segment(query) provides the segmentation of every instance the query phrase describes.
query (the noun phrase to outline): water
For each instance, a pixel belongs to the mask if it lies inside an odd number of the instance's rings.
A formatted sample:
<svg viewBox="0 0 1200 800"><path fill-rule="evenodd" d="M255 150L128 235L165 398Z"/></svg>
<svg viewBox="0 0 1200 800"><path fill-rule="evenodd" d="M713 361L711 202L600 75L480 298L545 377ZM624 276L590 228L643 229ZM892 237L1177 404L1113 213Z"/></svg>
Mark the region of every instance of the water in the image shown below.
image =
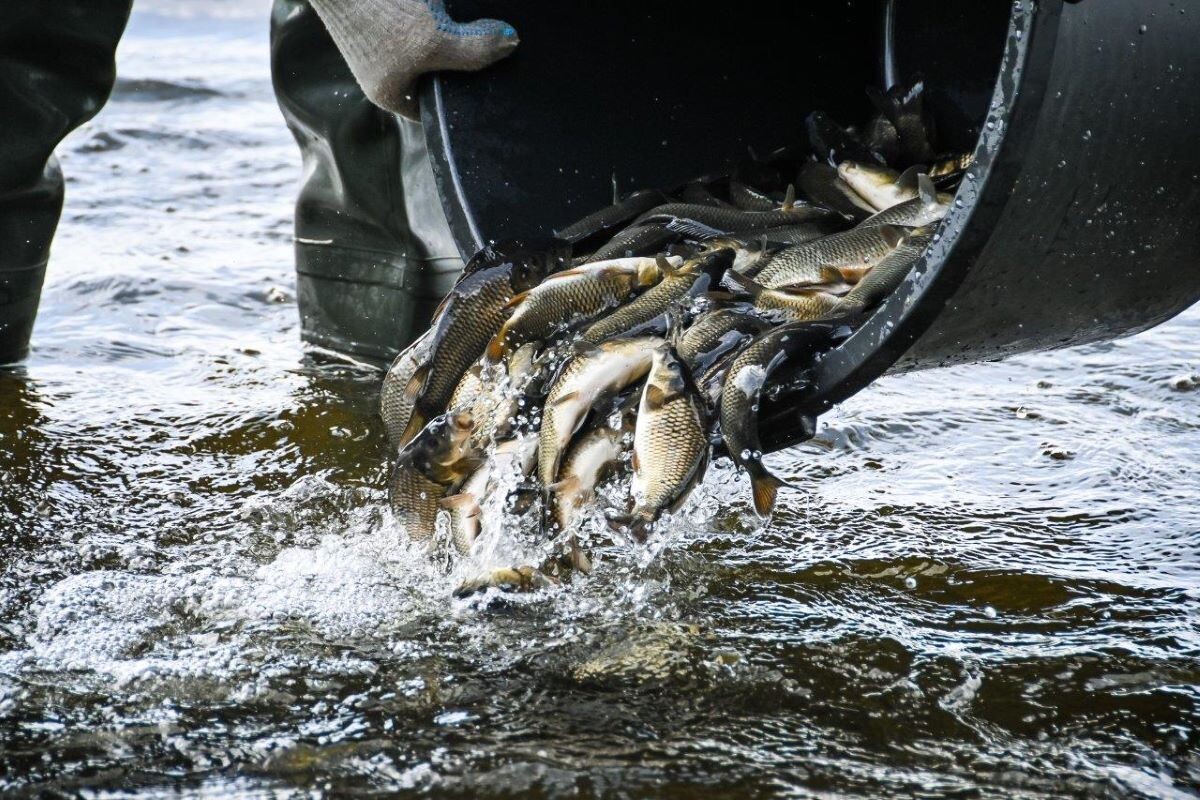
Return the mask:
<svg viewBox="0 0 1200 800"><path fill-rule="evenodd" d="M749 523L747 486L723 473L651 549L601 551L595 575L560 591L505 600L451 601L454 580L405 545L384 510L383 429L374 412L379 373L301 348L292 296L290 216L299 160L269 93L263 4L142 2L119 58L124 83L104 113L62 148L69 194L30 361L0 381L0 791L271 796L331 792L425 790L438 795L746 796L1193 796L1200 787L1200 470L1200 312L1120 343L882 381L827 418L817 440L771 462L794 484L767 530Z"/></svg>

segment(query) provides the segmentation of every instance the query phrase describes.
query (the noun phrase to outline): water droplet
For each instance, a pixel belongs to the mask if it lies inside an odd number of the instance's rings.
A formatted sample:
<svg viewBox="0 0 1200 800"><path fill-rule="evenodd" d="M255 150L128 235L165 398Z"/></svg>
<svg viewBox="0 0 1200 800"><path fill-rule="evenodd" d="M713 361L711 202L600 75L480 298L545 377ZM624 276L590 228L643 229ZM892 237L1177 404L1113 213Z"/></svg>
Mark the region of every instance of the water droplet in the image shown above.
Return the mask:
<svg viewBox="0 0 1200 800"><path fill-rule="evenodd" d="M983 610L984 615L989 619L997 619L998 613L994 607L990 606L986 606Z"/></svg>

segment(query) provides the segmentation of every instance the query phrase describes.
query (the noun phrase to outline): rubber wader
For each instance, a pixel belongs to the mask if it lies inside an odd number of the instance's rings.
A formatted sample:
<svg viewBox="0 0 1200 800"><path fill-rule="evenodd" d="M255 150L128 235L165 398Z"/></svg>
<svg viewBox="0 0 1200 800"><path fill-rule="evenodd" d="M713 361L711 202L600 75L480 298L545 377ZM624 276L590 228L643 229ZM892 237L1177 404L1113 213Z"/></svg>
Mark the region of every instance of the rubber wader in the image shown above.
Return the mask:
<svg viewBox="0 0 1200 800"><path fill-rule="evenodd" d="M7 0L0 14L0 365L25 358L37 310L51 243L60 215L63 199L63 177L52 152L65 135L94 116L108 98L115 80L114 53L129 16L131 0Z"/></svg>
<svg viewBox="0 0 1200 800"><path fill-rule="evenodd" d="M297 288L304 340L374 360L388 359L426 327L432 313L461 270L462 262L447 225L426 152L422 127L378 108L366 99L315 11L303 0L276 0L272 20L272 72L279 105L302 151L304 168L295 221Z"/></svg>
<svg viewBox="0 0 1200 800"><path fill-rule="evenodd" d="M453 284L462 263L450 235L434 185L421 127L380 110L366 100L314 11L302 0L277 0L272 17L272 72L280 106L301 150L304 168L296 215L297 295L305 341L372 360L388 360L425 327L433 309ZM64 136L99 112L115 83L114 53L129 16L131 0L9 0L0 16L0 364L26 356L52 239L62 207L63 179L52 153Z"/></svg>

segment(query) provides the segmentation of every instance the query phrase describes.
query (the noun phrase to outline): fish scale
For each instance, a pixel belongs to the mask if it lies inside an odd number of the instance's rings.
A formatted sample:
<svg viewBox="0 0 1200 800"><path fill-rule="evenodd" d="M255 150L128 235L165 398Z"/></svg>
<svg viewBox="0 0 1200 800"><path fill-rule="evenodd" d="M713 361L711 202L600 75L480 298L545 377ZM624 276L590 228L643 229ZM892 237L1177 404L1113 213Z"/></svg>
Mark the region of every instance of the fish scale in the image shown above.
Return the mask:
<svg viewBox="0 0 1200 800"><path fill-rule="evenodd" d="M385 376L380 393L380 410L390 444L394 448L399 446L401 437L408 425L415 408L416 397L405 392L407 385L426 358L430 347L431 337L428 332L416 340L396 357Z"/></svg>
<svg viewBox="0 0 1200 800"><path fill-rule="evenodd" d="M651 523L662 511L678 507L702 475L707 462L708 446L705 406L678 357L668 347L655 352L653 365L642 396L634 437L635 466L633 488L639 504L633 515L637 523ZM652 397L658 393L666 401L655 408Z"/></svg>
<svg viewBox="0 0 1200 800"><path fill-rule="evenodd" d="M866 228L858 228L809 243L788 248L780 252L762 269L757 278L758 282L769 288L773 288L800 283L818 283L822 281L821 267L864 270L876 263L894 249L895 241L888 238L889 225Z"/></svg>

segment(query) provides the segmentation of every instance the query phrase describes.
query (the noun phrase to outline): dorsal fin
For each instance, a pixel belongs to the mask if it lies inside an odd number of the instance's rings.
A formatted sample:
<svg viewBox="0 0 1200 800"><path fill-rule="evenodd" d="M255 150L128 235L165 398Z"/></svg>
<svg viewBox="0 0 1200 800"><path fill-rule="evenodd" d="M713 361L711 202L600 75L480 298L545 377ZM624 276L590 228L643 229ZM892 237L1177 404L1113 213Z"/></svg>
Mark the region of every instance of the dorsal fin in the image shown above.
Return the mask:
<svg viewBox="0 0 1200 800"><path fill-rule="evenodd" d="M923 167L916 165L910 167L900 174L896 180L895 185L900 188L915 191L919 190L919 177L922 172Z"/></svg>
<svg viewBox="0 0 1200 800"><path fill-rule="evenodd" d="M755 300L765 291L765 287L752 279L742 274L730 271L726 273L723 282L724 285L735 292L747 295Z"/></svg>
<svg viewBox="0 0 1200 800"><path fill-rule="evenodd" d="M669 278L675 276L679 271L679 269L672 265L665 256L659 254L656 258L656 263L664 278Z"/></svg>
<svg viewBox="0 0 1200 800"><path fill-rule="evenodd" d="M782 210L787 211L792 211L796 204L796 189L794 183L790 183L786 190L782 206Z"/></svg>
<svg viewBox="0 0 1200 800"><path fill-rule="evenodd" d="M504 310L512 309L524 302L530 293L530 291L524 291L515 295L508 301L507 301L503 307Z"/></svg>
<svg viewBox="0 0 1200 800"><path fill-rule="evenodd" d="M901 226L893 225L886 225L879 228L879 232L884 239L888 246L894 248L899 246L904 240L908 234L910 229Z"/></svg>

